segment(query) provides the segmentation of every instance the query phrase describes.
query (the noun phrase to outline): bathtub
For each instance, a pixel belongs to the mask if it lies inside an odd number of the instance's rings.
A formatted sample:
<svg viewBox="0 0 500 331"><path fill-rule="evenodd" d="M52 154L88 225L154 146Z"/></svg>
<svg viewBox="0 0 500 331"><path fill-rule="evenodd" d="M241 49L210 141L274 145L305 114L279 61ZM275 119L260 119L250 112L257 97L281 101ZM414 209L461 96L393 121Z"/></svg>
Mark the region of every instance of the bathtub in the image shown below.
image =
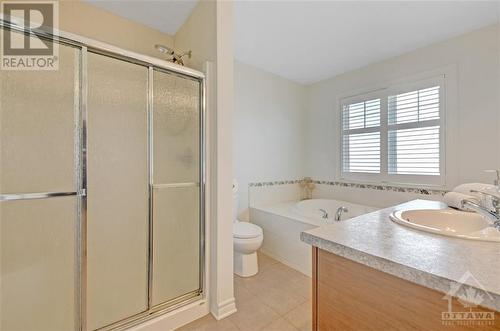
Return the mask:
<svg viewBox="0 0 500 331"><path fill-rule="evenodd" d="M337 209L341 207L347 207L347 212L342 212L340 220L345 220L351 218L374 211L376 208L336 200L326 199L310 199L294 203L291 211L303 217L308 221L319 226L324 224L335 223L334 219ZM324 214L325 213L319 210L322 209L327 212L328 218L326 219L323 218Z"/></svg>
<svg viewBox="0 0 500 331"><path fill-rule="evenodd" d="M265 254L301 272L306 275L311 276L311 246L304 243L300 240L300 233L317 227L335 223L334 218L337 209L341 207L345 207L349 210L341 215L341 221L377 210L377 208L337 200L325 199L312 199L308 200L285 202L267 206L256 206L250 207L250 221L260 226L264 232L264 240L261 251ZM319 209L325 210L328 214L328 219L323 219L323 213Z"/></svg>

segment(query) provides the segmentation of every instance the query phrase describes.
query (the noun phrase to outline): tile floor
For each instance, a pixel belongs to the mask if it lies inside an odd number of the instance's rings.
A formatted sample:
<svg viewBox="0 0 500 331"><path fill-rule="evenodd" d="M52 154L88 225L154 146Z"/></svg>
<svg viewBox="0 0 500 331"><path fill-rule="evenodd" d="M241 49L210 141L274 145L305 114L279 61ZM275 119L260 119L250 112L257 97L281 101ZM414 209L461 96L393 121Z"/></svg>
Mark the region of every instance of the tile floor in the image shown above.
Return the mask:
<svg viewBox="0 0 500 331"><path fill-rule="evenodd" d="M208 315L181 328L177 331L199 330L204 331L289 331L300 331L311 330L311 279L299 272L286 266L263 254L259 253L259 274L249 278L242 278L235 275L234 287L237 307L238 311L227 318L217 322L212 316Z"/></svg>

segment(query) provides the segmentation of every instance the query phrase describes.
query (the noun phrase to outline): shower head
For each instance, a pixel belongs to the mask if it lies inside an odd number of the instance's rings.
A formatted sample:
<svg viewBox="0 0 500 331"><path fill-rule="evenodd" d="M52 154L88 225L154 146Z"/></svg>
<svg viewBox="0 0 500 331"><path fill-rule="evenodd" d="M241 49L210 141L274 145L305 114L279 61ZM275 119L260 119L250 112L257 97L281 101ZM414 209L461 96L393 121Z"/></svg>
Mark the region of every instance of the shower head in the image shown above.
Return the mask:
<svg viewBox="0 0 500 331"><path fill-rule="evenodd" d="M158 51L171 57L172 58L167 60L169 61L177 64L184 65L184 62L182 58L185 56L188 56L188 58L191 58L191 50L181 53L182 54L177 53L171 48L167 46L159 44L156 44L155 47Z"/></svg>
<svg viewBox="0 0 500 331"><path fill-rule="evenodd" d="M175 54L174 50L170 48L167 46L159 44L156 44L155 47L159 52L170 55L174 55Z"/></svg>

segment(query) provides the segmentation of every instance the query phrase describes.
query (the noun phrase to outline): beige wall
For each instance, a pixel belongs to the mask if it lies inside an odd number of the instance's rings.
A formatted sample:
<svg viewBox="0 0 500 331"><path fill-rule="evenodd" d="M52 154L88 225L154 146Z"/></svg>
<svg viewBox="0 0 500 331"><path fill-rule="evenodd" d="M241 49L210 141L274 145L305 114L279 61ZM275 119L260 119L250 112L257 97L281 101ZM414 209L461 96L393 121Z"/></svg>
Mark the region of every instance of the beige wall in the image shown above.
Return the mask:
<svg viewBox="0 0 500 331"><path fill-rule="evenodd" d="M233 135L234 143L233 148L235 176L239 183L239 211L245 211L248 207L248 183L253 182L297 179L304 176L304 162L306 131L305 123L307 114L307 90L305 86L285 79L252 66L235 61L235 108L233 122Z"/></svg>
<svg viewBox="0 0 500 331"><path fill-rule="evenodd" d="M231 2L205 0L200 2L195 8L191 15L175 36L175 47L180 50L191 49L193 53L193 58L187 61L187 65L199 70L203 70L206 62L209 61L207 81L207 109L209 145L208 156L209 190L211 195L210 214L211 230L210 241L210 311L218 320L236 312L233 288L232 209L232 192L231 188L232 178L232 115L233 83L232 6Z"/></svg>
<svg viewBox="0 0 500 331"><path fill-rule="evenodd" d="M216 2L208 0L202 1L194 8L191 14L174 36L159 31L121 17L77 0L61 0L59 8L60 12L59 29L117 46L124 49L147 55L164 59L160 53L154 48L154 44L162 44L175 48L178 52L192 50L192 58L184 58L186 66L202 71L206 61L216 62L217 55L216 44Z"/></svg>
<svg viewBox="0 0 500 331"><path fill-rule="evenodd" d="M451 74L446 77L447 106L446 131L455 138L447 142L447 170L453 172L453 177L447 183L448 189L459 183L470 182L492 182L493 178L491 174L484 173L483 169L499 169L500 140L498 140L500 108L497 94L499 90L499 25L493 25L396 57L355 70L309 86L309 106L306 174L317 179L335 180L338 163L338 110L339 98L382 87L391 82L400 81L430 72L446 71Z"/></svg>
<svg viewBox="0 0 500 331"><path fill-rule="evenodd" d="M303 134L295 128L295 121L299 120L292 107L288 106L290 111L286 119L278 119L262 109L265 102L276 116L292 97L278 103L279 92L268 95L259 92L267 84L285 90L292 82L268 78L258 81L258 76L271 74L251 74L246 65L236 64L235 91L236 102L235 115L235 168L237 176L243 178L255 175L251 181L264 181L294 179L292 171L294 167L302 168L305 175L321 180L337 180L337 168L339 163L338 112L339 98L376 89L399 82L417 80L442 73L446 73L447 143L446 148L447 188L453 188L456 184L466 182L492 182L494 175L483 172L484 169L500 169L500 40L499 25L493 25L389 59L354 70L311 85L296 85L295 97L301 93L306 93L306 110L302 126ZM326 197L383 207L414 199L417 195L394 192L383 192L364 189L350 189L320 185L315 192L315 197ZM305 139L303 153L299 157L303 163L284 166L274 161L272 156L262 157L263 153L280 145L278 137L293 128L298 136L302 134ZM302 148L294 145L294 137L289 139L294 149L285 145L275 151L289 157ZM276 139L267 139L267 143L259 143L263 136L274 136ZM260 150L249 149L253 140ZM422 196L418 198L439 199L439 196ZM260 132L253 135L245 131Z"/></svg>
<svg viewBox="0 0 500 331"><path fill-rule="evenodd" d="M155 44L163 44L173 48L174 42L174 38L170 35L148 27L139 23L134 22L101 9L82 2L78 0L59 0L59 29L63 31L75 34L110 44L134 52L159 58L162 58L160 53L154 47Z"/></svg>
<svg viewBox="0 0 500 331"><path fill-rule="evenodd" d="M68 0L64 0L60 2L59 27L62 30L104 42L128 50L147 55L161 58L161 56L154 47L155 44L163 44L171 47L175 44L173 37L167 34L121 17L106 11L78 1Z"/></svg>
<svg viewBox="0 0 500 331"><path fill-rule="evenodd" d="M202 71L206 61L216 62L217 55L216 40L216 1L200 1L184 24L180 28L175 35L175 46L178 51L183 51L192 50L192 59L185 58L185 62L186 66Z"/></svg>
<svg viewBox="0 0 500 331"><path fill-rule="evenodd" d="M188 19L175 35L175 46L178 51L192 50L194 56L190 59L186 59L186 65L195 69L205 71L206 62L209 61L207 79L207 91L208 153L208 190L211 197L207 212L210 216L210 291L210 311L218 319L223 318L235 312L235 304L233 288L232 197L232 117L233 87L232 2L224 1L202 0L196 6Z"/></svg>

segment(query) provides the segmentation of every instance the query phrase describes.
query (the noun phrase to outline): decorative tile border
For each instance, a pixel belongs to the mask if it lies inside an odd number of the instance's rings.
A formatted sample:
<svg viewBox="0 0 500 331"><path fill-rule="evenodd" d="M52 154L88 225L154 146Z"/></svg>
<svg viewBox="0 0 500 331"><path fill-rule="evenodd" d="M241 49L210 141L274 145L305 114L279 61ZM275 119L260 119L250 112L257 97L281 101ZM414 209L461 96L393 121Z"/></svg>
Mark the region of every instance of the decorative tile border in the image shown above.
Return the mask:
<svg viewBox="0 0 500 331"><path fill-rule="evenodd" d="M313 180L314 184L319 184L326 185L343 187L352 188L369 189L383 191L391 191L405 193L413 193L425 195L439 195L443 196L448 190L432 189L427 189L407 187L403 187L391 185L362 184L358 183L353 183L333 181ZM272 186L292 184L297 184L302 180L287 180L281 181L263 182L259 182L249 183L249 187L259 187Z"/></svg>
<svg viewBox="0 0 500 331"><path fill-rule="evenodd" d="M293 184L297 184L302 180L298 179L295 179L297 180L287 180L281 181L263 182L259 182L249 183L248 186L251 187L258 187L271 186L284 185Z"/></svg>
<svg viewBox="0 0 500 331"><path fill-rule="evenodd" d="M406 193L415 193L425 195L444 195L448 190L431 189L427 189L407 187L403 187L391 185L362 184L358 183L353 183L330 181L321 181L315 180L314 183L317 184L329 185L336 186L354 188L371 189L385 191L390 191Z"/></svg>

